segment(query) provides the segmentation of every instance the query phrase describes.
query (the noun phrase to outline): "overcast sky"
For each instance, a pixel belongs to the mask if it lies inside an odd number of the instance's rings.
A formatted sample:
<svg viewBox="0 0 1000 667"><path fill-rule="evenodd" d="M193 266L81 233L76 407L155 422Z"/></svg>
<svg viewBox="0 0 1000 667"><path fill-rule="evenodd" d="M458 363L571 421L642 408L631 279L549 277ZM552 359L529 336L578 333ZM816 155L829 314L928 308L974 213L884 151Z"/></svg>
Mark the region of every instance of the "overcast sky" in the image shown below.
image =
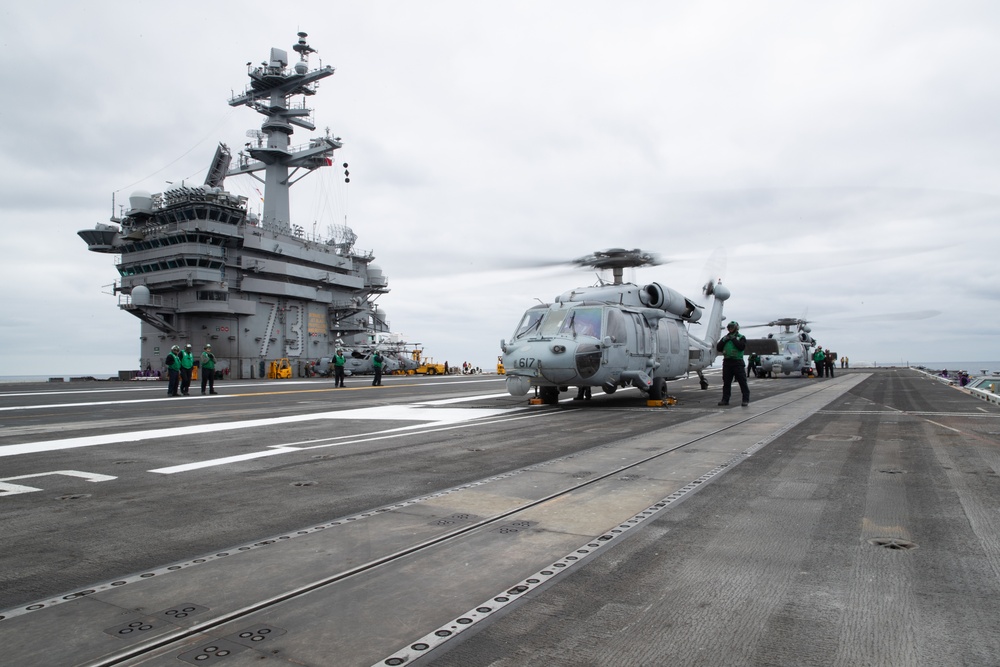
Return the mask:
<svg viewBox="0 0 1000 667"><path fill-rule="evenodd" d="M395 331L422 344L435 360L494 368L501 338L509 338L526 307L597 279L592 271L514 268L529 262L570 259L610 247L643 248L672 262L634 272L634 282L660 281L695 299L707 275L720 271L732 294L725 313L745 326L784 317L807 317L818 342L859 363L998 360L1000 260L1000 4L991 1L689 2L504 1L141 2L74 3L33 0L0 8L4 95L0 116L0 219L3 232L0 375L112 374L139 364L139 322L106 293L118 277L113 256L89 252L75 232L105 221L133 190L163 191L169 182L202 182L217 141L238 150L263 117L226 101L247 84L245 63L264 61L273 45L290 51L299 30L309 33L313 65L337 68L309 101L316 125L344 139L335 163L350 163L350 185L338 167L318 171L291 188L293 222L318 233L344 221L358 234L357 248L373 251L393 290L379 300ZM226 181L229 190L252 197L256 182L244 176ZM302 144L309 134L298 129L291 141Z"/></svg>

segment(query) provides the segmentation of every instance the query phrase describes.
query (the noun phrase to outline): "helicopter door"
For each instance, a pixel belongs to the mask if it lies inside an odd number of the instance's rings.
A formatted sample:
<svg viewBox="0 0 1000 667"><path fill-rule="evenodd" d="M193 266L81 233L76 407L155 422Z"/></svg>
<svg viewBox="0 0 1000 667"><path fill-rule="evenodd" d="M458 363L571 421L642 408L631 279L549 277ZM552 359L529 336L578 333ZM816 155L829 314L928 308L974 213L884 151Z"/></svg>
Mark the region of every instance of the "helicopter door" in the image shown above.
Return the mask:
<svg viewBox="0 0 1000 667"><path fill-rule="evenodd" d="M610 339L612 345L604 347L602 361L610 368L626 368L628 361L628 346L630 335L629 330L632 329L632 325L624 313L616 307L607 307L605 327L603 332L604 340Z"/></svg>
<svg viewBox="0 0 1000 667"><path fill-rule="evenodd" d="M611 338L613 344L625 346L628 341L628 327L625 317L620 310L613 308L607 308L607 320L604 335Z"/></svg>
<svg viewBox="0 0 1000 667"><path fill-rule="evenodd" d="M669 323L665 321L661 321L658 325L657 332L657 354L661 359L669 355L675 348L672 346L670 336Z"/></svg>
<svg viewBox="0 0 1000 667"><path fill-rule="evenodd" d="M657 370L656 375L666 377L675 377L684 373L687 369L688 357L687 353L682 354L680 328L674 320L662 319L658 322L657 335L657 341L658 347L657 356L660 366Z"/></svg>
<svg viewBox="0 0 1000 667"><path fill-rule="evenodd" d="M647 356L653 352L652 343L651 332L642 315L635 313L628 313L632 322L635 334L635 342L636 340L635 350L632 352L633 356Z"/></svg>

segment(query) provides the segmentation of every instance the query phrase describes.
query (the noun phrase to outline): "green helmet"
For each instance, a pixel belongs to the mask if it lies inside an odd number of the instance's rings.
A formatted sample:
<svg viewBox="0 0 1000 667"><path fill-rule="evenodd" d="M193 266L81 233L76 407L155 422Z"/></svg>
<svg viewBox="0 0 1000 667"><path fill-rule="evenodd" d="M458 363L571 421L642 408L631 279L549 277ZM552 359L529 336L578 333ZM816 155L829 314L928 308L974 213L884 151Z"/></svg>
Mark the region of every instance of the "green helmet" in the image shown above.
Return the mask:
<svg viewBox="0 0 1000 667"><path fill-rule="evenodd" d="M735 320L728 322L727 329L730 330L738 330L739 328L739 324Z"/></svg>

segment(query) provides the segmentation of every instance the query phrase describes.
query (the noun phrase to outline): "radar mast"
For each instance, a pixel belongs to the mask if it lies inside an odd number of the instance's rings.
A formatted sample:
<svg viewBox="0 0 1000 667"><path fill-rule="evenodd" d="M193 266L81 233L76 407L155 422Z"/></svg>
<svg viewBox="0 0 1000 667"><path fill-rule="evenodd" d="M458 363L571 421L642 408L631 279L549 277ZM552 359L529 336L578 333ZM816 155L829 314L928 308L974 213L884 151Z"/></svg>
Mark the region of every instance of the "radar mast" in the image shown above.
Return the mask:
<svg viewBox="0 0 1000 667"><path fill-rule="evenodd" d="M297 106L291 104L292 97L297 95L310 96L316 94L316 82L334 73L334 67L328 66L309 71L308 55L316 52L306 42L307 34L300 31L298 43L292 47L299 54L300 60L289 69L288 53L282 49L272 47L269 60L255 67L248 63L248 75L251 81L245 92L232 98L229 102L230 106L246 105L266 117L261 127L262 140L246 144L245 151L240 152L238 165L226 175L249 174L264 183L263 221L265 225L273 225L282 230L290 230L289 189L295 181L289 180L300 169L306 169L308 173L317 168L331 165L334 151L342 146L339 137L324 136L311 139L306 146L290 148L290 138L296 126L312 131L316 129L310 118L311 112L303 103ZM264 180L254 174L264 170Z"/></svg>

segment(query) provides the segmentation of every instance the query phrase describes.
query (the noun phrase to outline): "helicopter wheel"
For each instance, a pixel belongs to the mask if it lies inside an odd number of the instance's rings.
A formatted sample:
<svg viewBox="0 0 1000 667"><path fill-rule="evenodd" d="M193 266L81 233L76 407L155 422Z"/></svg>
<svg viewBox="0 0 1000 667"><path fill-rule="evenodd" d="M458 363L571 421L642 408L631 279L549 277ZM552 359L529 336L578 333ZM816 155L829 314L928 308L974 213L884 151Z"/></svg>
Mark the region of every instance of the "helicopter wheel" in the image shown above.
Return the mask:
<svg viewBox="0 0 1000 667"><path fill-rule="evenodd" d="M649 400L655 400L657 401L662 400L665 392L666 384L665 379L661 377L654 377L652 383L648 396Z"/></svg>
<svg viewBox="0 0 1000 667"><path fill-rule="evenodd" d="M616 384L605 384L601 387L605 394L612 395L618 388Z"/></svg>
<svg viewBox="0 0 1000 667"><path fill-rule="evenodd" d="M545 386L540 388L539 395L545 405L554 405L558 404L559 390L557 387L551 387Z"/></svg>
<svg viewBox="0 0 1000 667"><path fill-rule="evenodd" d="M701 380L700 382L700 386L701 390L707 390L709 386L708 382L705 380Z"/></svg>

